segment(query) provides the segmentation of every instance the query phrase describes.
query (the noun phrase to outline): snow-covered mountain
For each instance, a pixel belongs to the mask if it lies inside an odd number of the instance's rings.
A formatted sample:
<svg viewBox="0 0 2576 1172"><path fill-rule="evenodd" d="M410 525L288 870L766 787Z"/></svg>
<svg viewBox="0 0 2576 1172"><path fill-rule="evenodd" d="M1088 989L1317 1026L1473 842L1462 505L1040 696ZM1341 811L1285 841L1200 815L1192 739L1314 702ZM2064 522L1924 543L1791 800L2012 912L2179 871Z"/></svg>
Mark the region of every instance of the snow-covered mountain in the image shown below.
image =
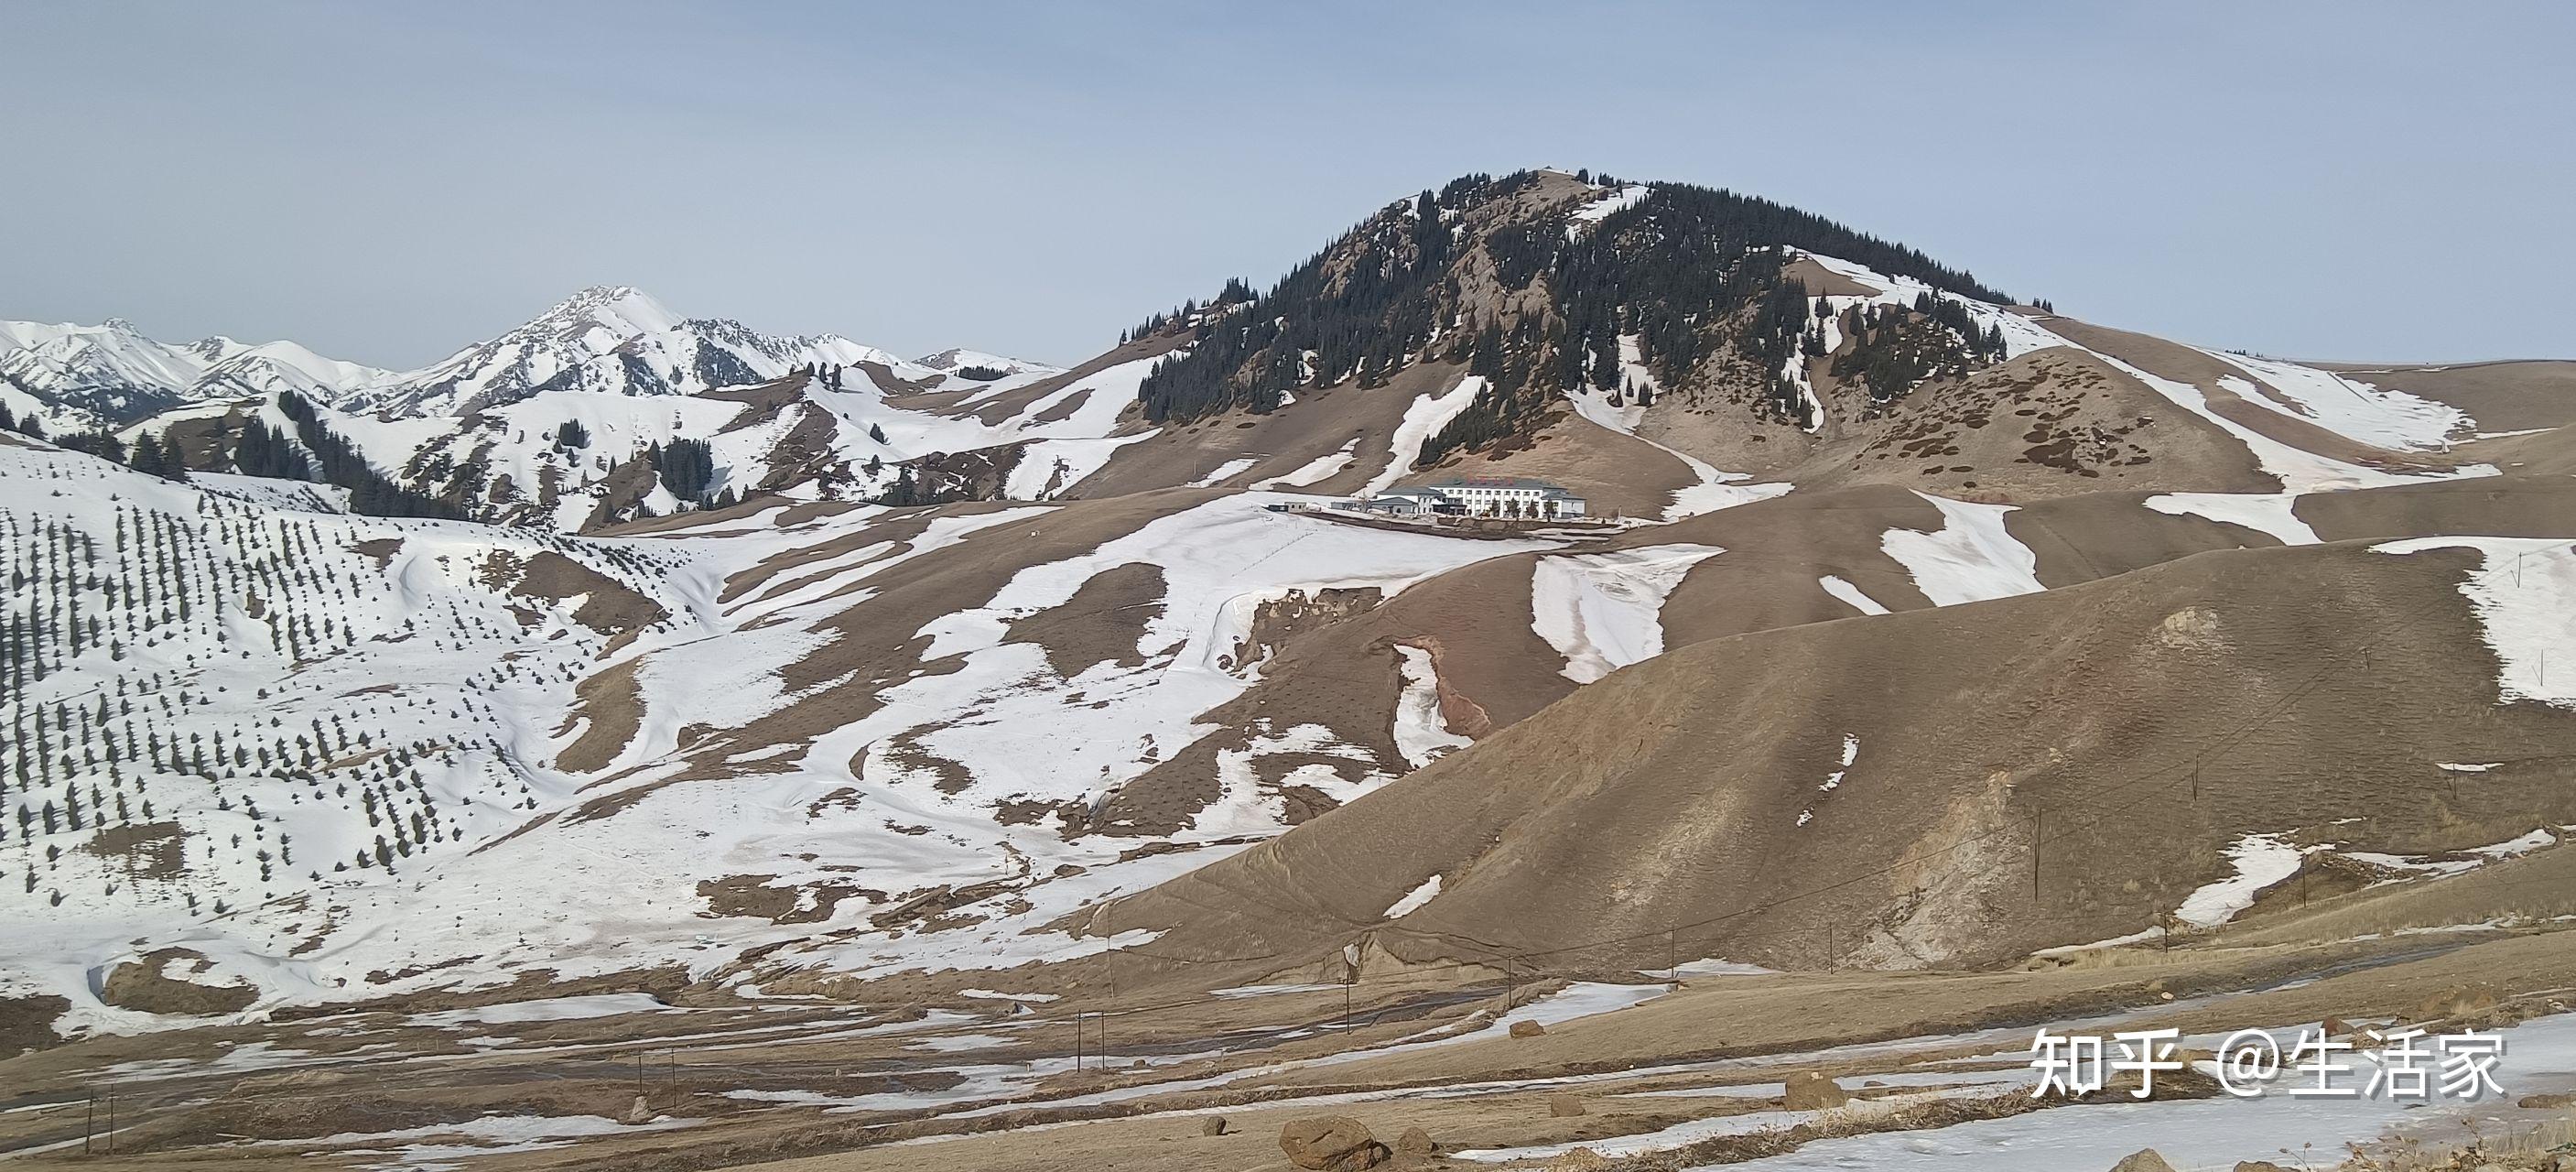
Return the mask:
<svg viewBox="0 0 2576 1172"><path fill-rule="evenodd" d="M394 377L390 371L324 357L288 340L251 345L218 335L178 345L153 340L123 318L112 318L98 326L0 321L0 397L14 414L37 417L55 429L82 429L132 419L187 402L290 390L316 398L333 399Z"/></svg>
<svg viewBox="0 0 2576 1172"><path fill-rule="evenodd" d="M880 368L892 384L932 384L959 370L1010 375L1054 375L1058 368L956 348L917 363L834 334L800 336L767 334L729 319L683 317L632 286L595 286L578 292L524 324L416 371L394 371L326 357L290 340L249 344L218 336L178 344L156 341L122 318L94 326L0 321L0 400L14 415L36 418L51 430L87 430L130 422L187 403L290 391L351 413L405 417L462 416L555 390L634 396L687 394L767 382L803 366Z"/></svg>
<svg viewBox="0 0 2576 1172"><path fill-rule="evenodd" d="M541 391L565 390L628 395L684 394L767 381L802 365L907 365L890 353L829 334L806 337L768 335L727 319L685 319L644 293L628 286L595 286L579 292L525 324L492 339L466 347L438 363L343 399L344 409L414 416L464 414L517 401Z"/></svg>

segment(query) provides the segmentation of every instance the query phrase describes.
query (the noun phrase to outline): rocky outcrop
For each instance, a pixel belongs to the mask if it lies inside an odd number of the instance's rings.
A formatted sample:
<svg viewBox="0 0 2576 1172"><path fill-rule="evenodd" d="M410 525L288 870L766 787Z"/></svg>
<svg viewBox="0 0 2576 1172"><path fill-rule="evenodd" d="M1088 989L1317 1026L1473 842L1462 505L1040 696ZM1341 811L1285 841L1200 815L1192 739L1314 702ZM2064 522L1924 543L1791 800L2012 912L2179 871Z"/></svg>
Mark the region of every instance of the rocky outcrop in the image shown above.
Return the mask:
<svg viewBox="0 0 2576 1172"><path fill-rule="evenodd" d="M1296 1167L1321 1172L1362 1172L1385 1163L1392 1157L1389 1148L1376 1140L1366 1124L1348 1117L1311 1117L1292 1121L1283 1127L1279 1142L1282 1150Z"/></svg>
<svg viewBox="0 0 2576 1172"><path fill-rule="evenodd" d="M1834 1080L1816 1071L1805 1071L1790 1074L1784 1082L1784 1107L1790 1110L1817 1110L1841 1107L1850 1101L1849 1095Z"/></svg>

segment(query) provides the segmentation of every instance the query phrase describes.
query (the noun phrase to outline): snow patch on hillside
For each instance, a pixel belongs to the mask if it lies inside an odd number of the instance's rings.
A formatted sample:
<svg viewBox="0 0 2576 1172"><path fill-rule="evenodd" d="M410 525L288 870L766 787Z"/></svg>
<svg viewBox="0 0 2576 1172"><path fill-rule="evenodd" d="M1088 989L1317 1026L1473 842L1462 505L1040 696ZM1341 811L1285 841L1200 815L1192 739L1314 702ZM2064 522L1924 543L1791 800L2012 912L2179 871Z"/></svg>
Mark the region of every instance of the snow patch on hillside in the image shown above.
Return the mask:
<svg viewBox="0 0 2576 1172"><path fill-rule="evenodd" d="M1412 912L1427 904L1441 892L1442 876L1434 874L1388 907L1382 915L1381 920L1394 920Z"/></svg>
<svg viewBox="0 0 2576 1172"><path fill-rule="evenodd" d="M2255 833L2242 836L2224 851L2233 868L2233 875L2193 890L2175 910L2174 919L2195 929L2221 925L2253 905L2262 890L2296 875L2302 864L2303 852L2276 835Z"/></svg>
<svg viewBox="0 0 2576 1172"><path fill-rule="evenodd" d="M1391 440L1389 463L1357 496L1364 499L1384 492L1412 472L1421 455L1424 443L1435 436L1468 407L1486 384L1481 376L1468 375L1446 393L1424 393L1409 405Z"/></svg>
<svg viewBox="0 0 2576 1172"><path fill-rule="evenodd" d="M1882 537L1882 551L1907 568L1921 591L1938 607L2032 593L2046 589L2035 576L2036 555L2008 532L2003 517L2017 507L1956 501L1918 492L1918 496L1940 509L1946 524L1936 533L1891 528Z"/></svg>
<svg viewBox="0 0 2576 1172"><path fill-rule="evenodd" d="M1791 249L1793 253L1803 256L1833 273L1881 291L1869 297L1837 296L1827 298L1838 312L1859 304L1882 304L1911 309L1923 293L1964 307L1980 330L1990 326L1999 329L2005 341L2007 359L2040 349L2071 345L2066 340L2023 315L1980 301L1935 288L1915 278L1886 275L1860 264L1817 253Z"/></svg>
<svg viewBox="0 0 2576 1172"><path fill-rule="evenodd" d="M2142 502L2152 511L2177 516L2195 516L2264 533L2289 546L2320 544L2321 537L2294 513L2300 493L2244 494L2186 492L2157 495Z"/></svg>
<svg viewBox="0 0 2576 1172"><path fill-rule="evenodd" d="M1158 429L1135 435L1089 439L1070 438L1037 440L1027 444L1005 481L1003 494L1007 499L1036 501L1056 496L1103 468L1121 447L1155 437Z"/></svg>
<svg viewBox="0 0 2576 1172"><path fill-rule="evenodd" d="M2279 361L2204 349L2204 353L2248 373L2292 401L2286 405L2245 380L2224 376L2219 384L2263 409L2312 422L2338 434L2375 447L2399 451L2445 451L2451 440L2475 433L2474 421L2458 408L2402 392L2384 389L2330 372Z"/></svg>
<svg viewBox="0 0 2576 1172"><path fill-rule="evenodd" d="M1473 741L1448 730L1441 714L1437 678L1431 653L1421 648L1398 644L1397 649L1402 687L1391 733L1400 753L1413 768L1420 769L1450 751L1470 745Z"/></svg>
<svg viewBox="0 0 2576 1172"><path fill-rule="evenodd" d="M2459 585L2480 622L2483 638L2498 658L2499 703L2523 699L2576 710L2576 545L2562 539L2494 537L2427 537L2372 545L2374 553L2405 554L2452 548L2472 548L2483 554L2484 566Z"/></svg>
<svg viewBox="0 0 2576 1172"><path fill-rule="evenodd" d="M1588 203L1568 215L1567 235L1571 238L1599 223L1614 213L1636 205L1652 192L1647 186L1631 184L1606 194Z"/></svg>
<svg viewBox="0 0 2576 1172"><path fill-rule="evenodd" d="M2086 350L2102 362L2140 381L2162 396L2238 439L2248 448L2263 471L2279 480L2282 492L2293 494L2378 487L2499 474L2492 465L2469 465L2445 472L2393 473L2311 453L2265 435L2221 415L2209 406L2206 394L2196 386L2162 377L2101 352Z"/></svg>
<svg viewBox="0 0 2576 1172"><path fill-rule="evenodd" d="M1260 462L1260 456L1247 456L1230 460L1210 470L1188 483L1186 487L1197 488L1213 487L1248 470Z"/></svg>
<svg viewBox="0 0 2576 1172"><path fill-rule="evenodd" d="M1537 558L1532 575L1533 630L1568 660L1559 674L1580 684L1594 682L1618 668L1661 654L1665 648L1659 614L1667 597L1697 563L1724 551L1720 547L1692 544L1671 544L1597 553L1561 555Z"/></svg>
<svg viewBox="0 0 2576 1172"><path fill-rule="evenodd" d="M1820 585L1831 596L1851 606L1864 615L1880 615L1890 613L1888 608L1869 596L1854 584L1838 576L1826 575L1819 578Z"/></svg>
<svg viewBox="0 0 2576 1172"><path fill-rule="evenodd" d="M1355 436L1338 450L1316 458L1288 473L1254 482L1250 487L1256 491L1308 486L1330 478L1349 466L1355 459L1360 437Z"/></svg>

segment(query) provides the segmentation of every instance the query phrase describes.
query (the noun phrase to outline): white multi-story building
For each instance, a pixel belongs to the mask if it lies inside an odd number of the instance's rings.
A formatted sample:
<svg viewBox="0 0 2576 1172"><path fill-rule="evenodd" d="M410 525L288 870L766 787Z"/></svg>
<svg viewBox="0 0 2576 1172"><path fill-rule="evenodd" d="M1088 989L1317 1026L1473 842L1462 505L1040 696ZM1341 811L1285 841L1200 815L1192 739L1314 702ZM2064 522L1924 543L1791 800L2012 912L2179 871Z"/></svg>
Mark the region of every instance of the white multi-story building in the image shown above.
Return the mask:
<svg viewBox="0 0 2576 1172"><path fill-rule="evenodd" d="M1585 501L1558 484L1519 477L1455 477L1423 486L1390 490L1349 506L1360 511L1397 516L1444 515L1548 520L1585 517Z"/></svg>

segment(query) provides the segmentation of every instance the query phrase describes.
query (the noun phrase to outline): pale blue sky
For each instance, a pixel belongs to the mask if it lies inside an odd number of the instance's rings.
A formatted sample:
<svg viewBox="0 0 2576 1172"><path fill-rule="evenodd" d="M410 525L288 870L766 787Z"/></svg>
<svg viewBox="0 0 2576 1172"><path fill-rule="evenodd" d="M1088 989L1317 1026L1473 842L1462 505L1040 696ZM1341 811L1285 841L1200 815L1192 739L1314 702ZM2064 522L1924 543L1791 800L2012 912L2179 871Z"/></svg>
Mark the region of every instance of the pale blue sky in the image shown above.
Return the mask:
<svg viewBox="0 0 2576 1172"><path fill-rule="evenodd" d="M412 367L520 321L585 283L634 283L681 311L783 332L833 331L910 354L959 344L1067 363L1103 348L1123 325L1241 274L1260 287L1382 202L1463 173L1553 163L1762 193L1917 246L1994 284L2107 324L2284 355L2378 360L2575 355L2576 78L2576 5L2315 3L1289 4L44 3L0 0L1 223L0 318L91 321L122 314L156 336L292 337L339 358Z"/></svg>

